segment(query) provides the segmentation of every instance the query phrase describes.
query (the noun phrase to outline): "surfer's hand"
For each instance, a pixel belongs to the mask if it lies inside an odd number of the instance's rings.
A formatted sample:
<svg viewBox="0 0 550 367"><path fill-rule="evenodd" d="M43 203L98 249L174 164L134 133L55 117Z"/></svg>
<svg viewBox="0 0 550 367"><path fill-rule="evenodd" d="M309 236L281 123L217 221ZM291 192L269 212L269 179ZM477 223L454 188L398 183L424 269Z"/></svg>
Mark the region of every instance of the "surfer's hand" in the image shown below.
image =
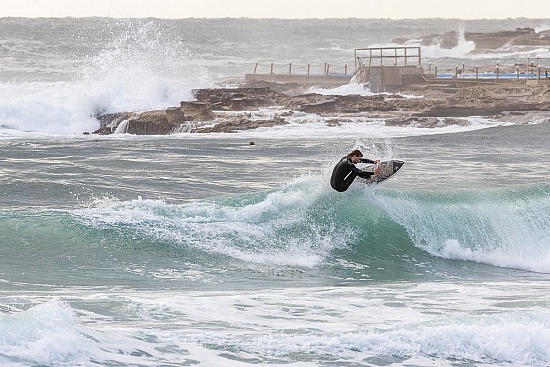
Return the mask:
<svg viewBox="0 0 550 367"><path fill-rule="evenodd" d="M380 163L380 160L374 160L374 163Z"/></svg>

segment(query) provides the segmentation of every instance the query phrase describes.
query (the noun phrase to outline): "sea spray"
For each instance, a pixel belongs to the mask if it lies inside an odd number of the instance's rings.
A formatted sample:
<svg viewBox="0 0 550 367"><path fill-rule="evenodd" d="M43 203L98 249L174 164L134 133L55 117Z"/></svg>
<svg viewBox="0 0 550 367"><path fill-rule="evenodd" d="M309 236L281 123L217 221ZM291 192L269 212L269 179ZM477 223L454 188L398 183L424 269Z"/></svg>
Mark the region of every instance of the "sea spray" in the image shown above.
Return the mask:
<svg viewBox="0 0 550 367"><path fill-rule="evenodd" d="M4 365L45 365L68 366L78 365L87 355L87 351L91 343L82 332L72 315L71 307L58 300L40 304L23 311L7 314L0 314L0 328L2 332L0 336L0 363ZM19 364L11 364L17 360Z"/></svg>
<svg viewBox="0 0 550 367"><path fill-rule="evenodd" d="M210 87L214 84L208 72L204 67L194 64L193 57L184 40L177 37L172 30L154 20L146 22L135 20L121 20L112 26L113 37L99 53L91 58L82 70L82 79L97 83L97 94L104 93L108 104L95 106L100 111L112 112L137 111L174 106L179 106L180 101L192 99L191 88Z"/></svg>
<svg viewBox="0 0 550 367"><path fill-rule="evenodd" d="M324 203L328 188L319 184L319 176L305 177L299 178L278 190L271 192L240 196L227 199L191 203L180 206L169 205L161 201L139 200L127 202L100 201L98 206L75 212L75 218L92 227L114 230L124 237L131 232L152 240L168 243L186 253L204 252L234 258L252 264L288 266L313 267L323 262L332 249L344 246L348 243L351 228L339 226L333 216L332 210Z"/></svg>
<svg viewBox="0 0 550 367"><path fill-rule="evenodd" d="M111 25L112 38L96 55L86 58L79 75L70 80L53 82L49 81L15 82L0 84L0 112L1 128L10 130L65 135L72 135L95 130L100 126L95 117L107 113L162 109L179 105L181 101L193 99L191 89L212 86L213 82L207 70L193 63L192 56L182 40L169 35L168 31L154 21L147 22L126 20L122 20Z"/></svg>
<svg viewBox="0 0 550 367"><path fill-rule="evenodd" d="M377 203L383 207L392 218L406 228L416 246L434 255L449 258L467 260L499 266L539 272L550 273L548 262L550 255L550 220L549 216L550 200L547 189L537 190L528 188L523 191L518 189L510 190L473 192L439 193L403 193L393 196L376 196Z"/></svg>

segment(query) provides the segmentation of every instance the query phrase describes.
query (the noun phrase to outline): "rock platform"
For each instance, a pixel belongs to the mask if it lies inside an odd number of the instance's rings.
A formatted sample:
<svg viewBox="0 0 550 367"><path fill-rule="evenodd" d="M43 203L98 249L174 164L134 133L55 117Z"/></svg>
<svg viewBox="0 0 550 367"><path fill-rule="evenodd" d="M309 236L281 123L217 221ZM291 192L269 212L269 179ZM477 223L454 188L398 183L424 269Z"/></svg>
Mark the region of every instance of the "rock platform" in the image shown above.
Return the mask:
<svg viewBox="0 0 550 367"><path fill-rule="evenodd" d="M165 110L106 114L98 117L101 127L93 133L100 134L110 134L116 131L140 135L161 135L185 132L191 133L232 132L286 124L286 118L298 112L317 114L329 125L343 124L357 117L382 118L387 125L398 126L434 127L468 123L463 117L474 116L485 116L496 120L504 119L519 123L528 123L534 119L550 118L550 85L528 85L523 81L513 82L465 84L450 80L444 83L408 85L406 89L397 94L378 94L369 96L351 95L325 95L305 92L297 86L279 85L275 83L248 83L236 88L223 88L201 89L194 91L195 101L182 101L179 107L172 107ZM268 118L259 117L254 112L267 107L276 107L277 114Z"/></svg>

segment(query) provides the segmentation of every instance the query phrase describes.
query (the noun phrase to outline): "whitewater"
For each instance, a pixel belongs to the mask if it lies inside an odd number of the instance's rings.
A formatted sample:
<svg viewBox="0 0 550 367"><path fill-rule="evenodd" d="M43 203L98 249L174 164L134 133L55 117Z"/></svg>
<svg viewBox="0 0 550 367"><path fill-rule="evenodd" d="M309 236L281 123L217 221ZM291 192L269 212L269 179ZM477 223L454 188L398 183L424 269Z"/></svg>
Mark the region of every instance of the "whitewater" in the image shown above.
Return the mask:
<svg viewBox="0 0 550 367"><path fill-rule="evenodd" d="M98 128L98 114L163 109L193 98L193 89L224 86L252 71L256 62L353 64L353 48L391 45L394 38L450 31L496 31L529 26L548 30L550 20L463 21L459 20L314 20L186 19L182 20L44 19L0 18L0 365L5 366L364 366L546 366L550 364L550 214L549 123L544 116L521 124L471 115L464 124L434 128L386 126L383 119L364 115L339 126L331 126L319 115L296 112L287 116L287 125L226 134L179 133L167 136L134 136L120 132L107 136L83 135ZM354 147L373 159L399 159L407 162L401 171L382 185L367 186L357 182L345 193L334 192L328 183L333 165ZM483 66L549 56L547 49L513 47L481 53L461 38L451 51L435 44L422 51L427 61L450 69L463 60ZM314 93L373 95L366 87L352 84L333 89L311 88ZM275 106L255 112L260 119L282 113Z"/></svg>

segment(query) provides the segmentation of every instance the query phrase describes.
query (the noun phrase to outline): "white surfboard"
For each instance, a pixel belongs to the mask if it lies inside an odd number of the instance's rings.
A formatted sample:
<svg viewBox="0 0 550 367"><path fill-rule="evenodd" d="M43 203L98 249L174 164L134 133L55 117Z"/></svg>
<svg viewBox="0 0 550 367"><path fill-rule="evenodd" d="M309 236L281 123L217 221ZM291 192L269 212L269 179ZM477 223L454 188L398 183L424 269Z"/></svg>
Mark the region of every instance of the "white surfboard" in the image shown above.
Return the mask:
<svg viewBox="0 0 550 367"><path fill-rule="evenodd" d="M383 161L375 165L368 166L367 169L375 171L373 170L377 167L380 167L380 173L371 177L370 179L362 180L368 184L377 184L382 182L388 179L398 172L401 168L405 162L398 160L389 160L387 161Z"/></svg>

